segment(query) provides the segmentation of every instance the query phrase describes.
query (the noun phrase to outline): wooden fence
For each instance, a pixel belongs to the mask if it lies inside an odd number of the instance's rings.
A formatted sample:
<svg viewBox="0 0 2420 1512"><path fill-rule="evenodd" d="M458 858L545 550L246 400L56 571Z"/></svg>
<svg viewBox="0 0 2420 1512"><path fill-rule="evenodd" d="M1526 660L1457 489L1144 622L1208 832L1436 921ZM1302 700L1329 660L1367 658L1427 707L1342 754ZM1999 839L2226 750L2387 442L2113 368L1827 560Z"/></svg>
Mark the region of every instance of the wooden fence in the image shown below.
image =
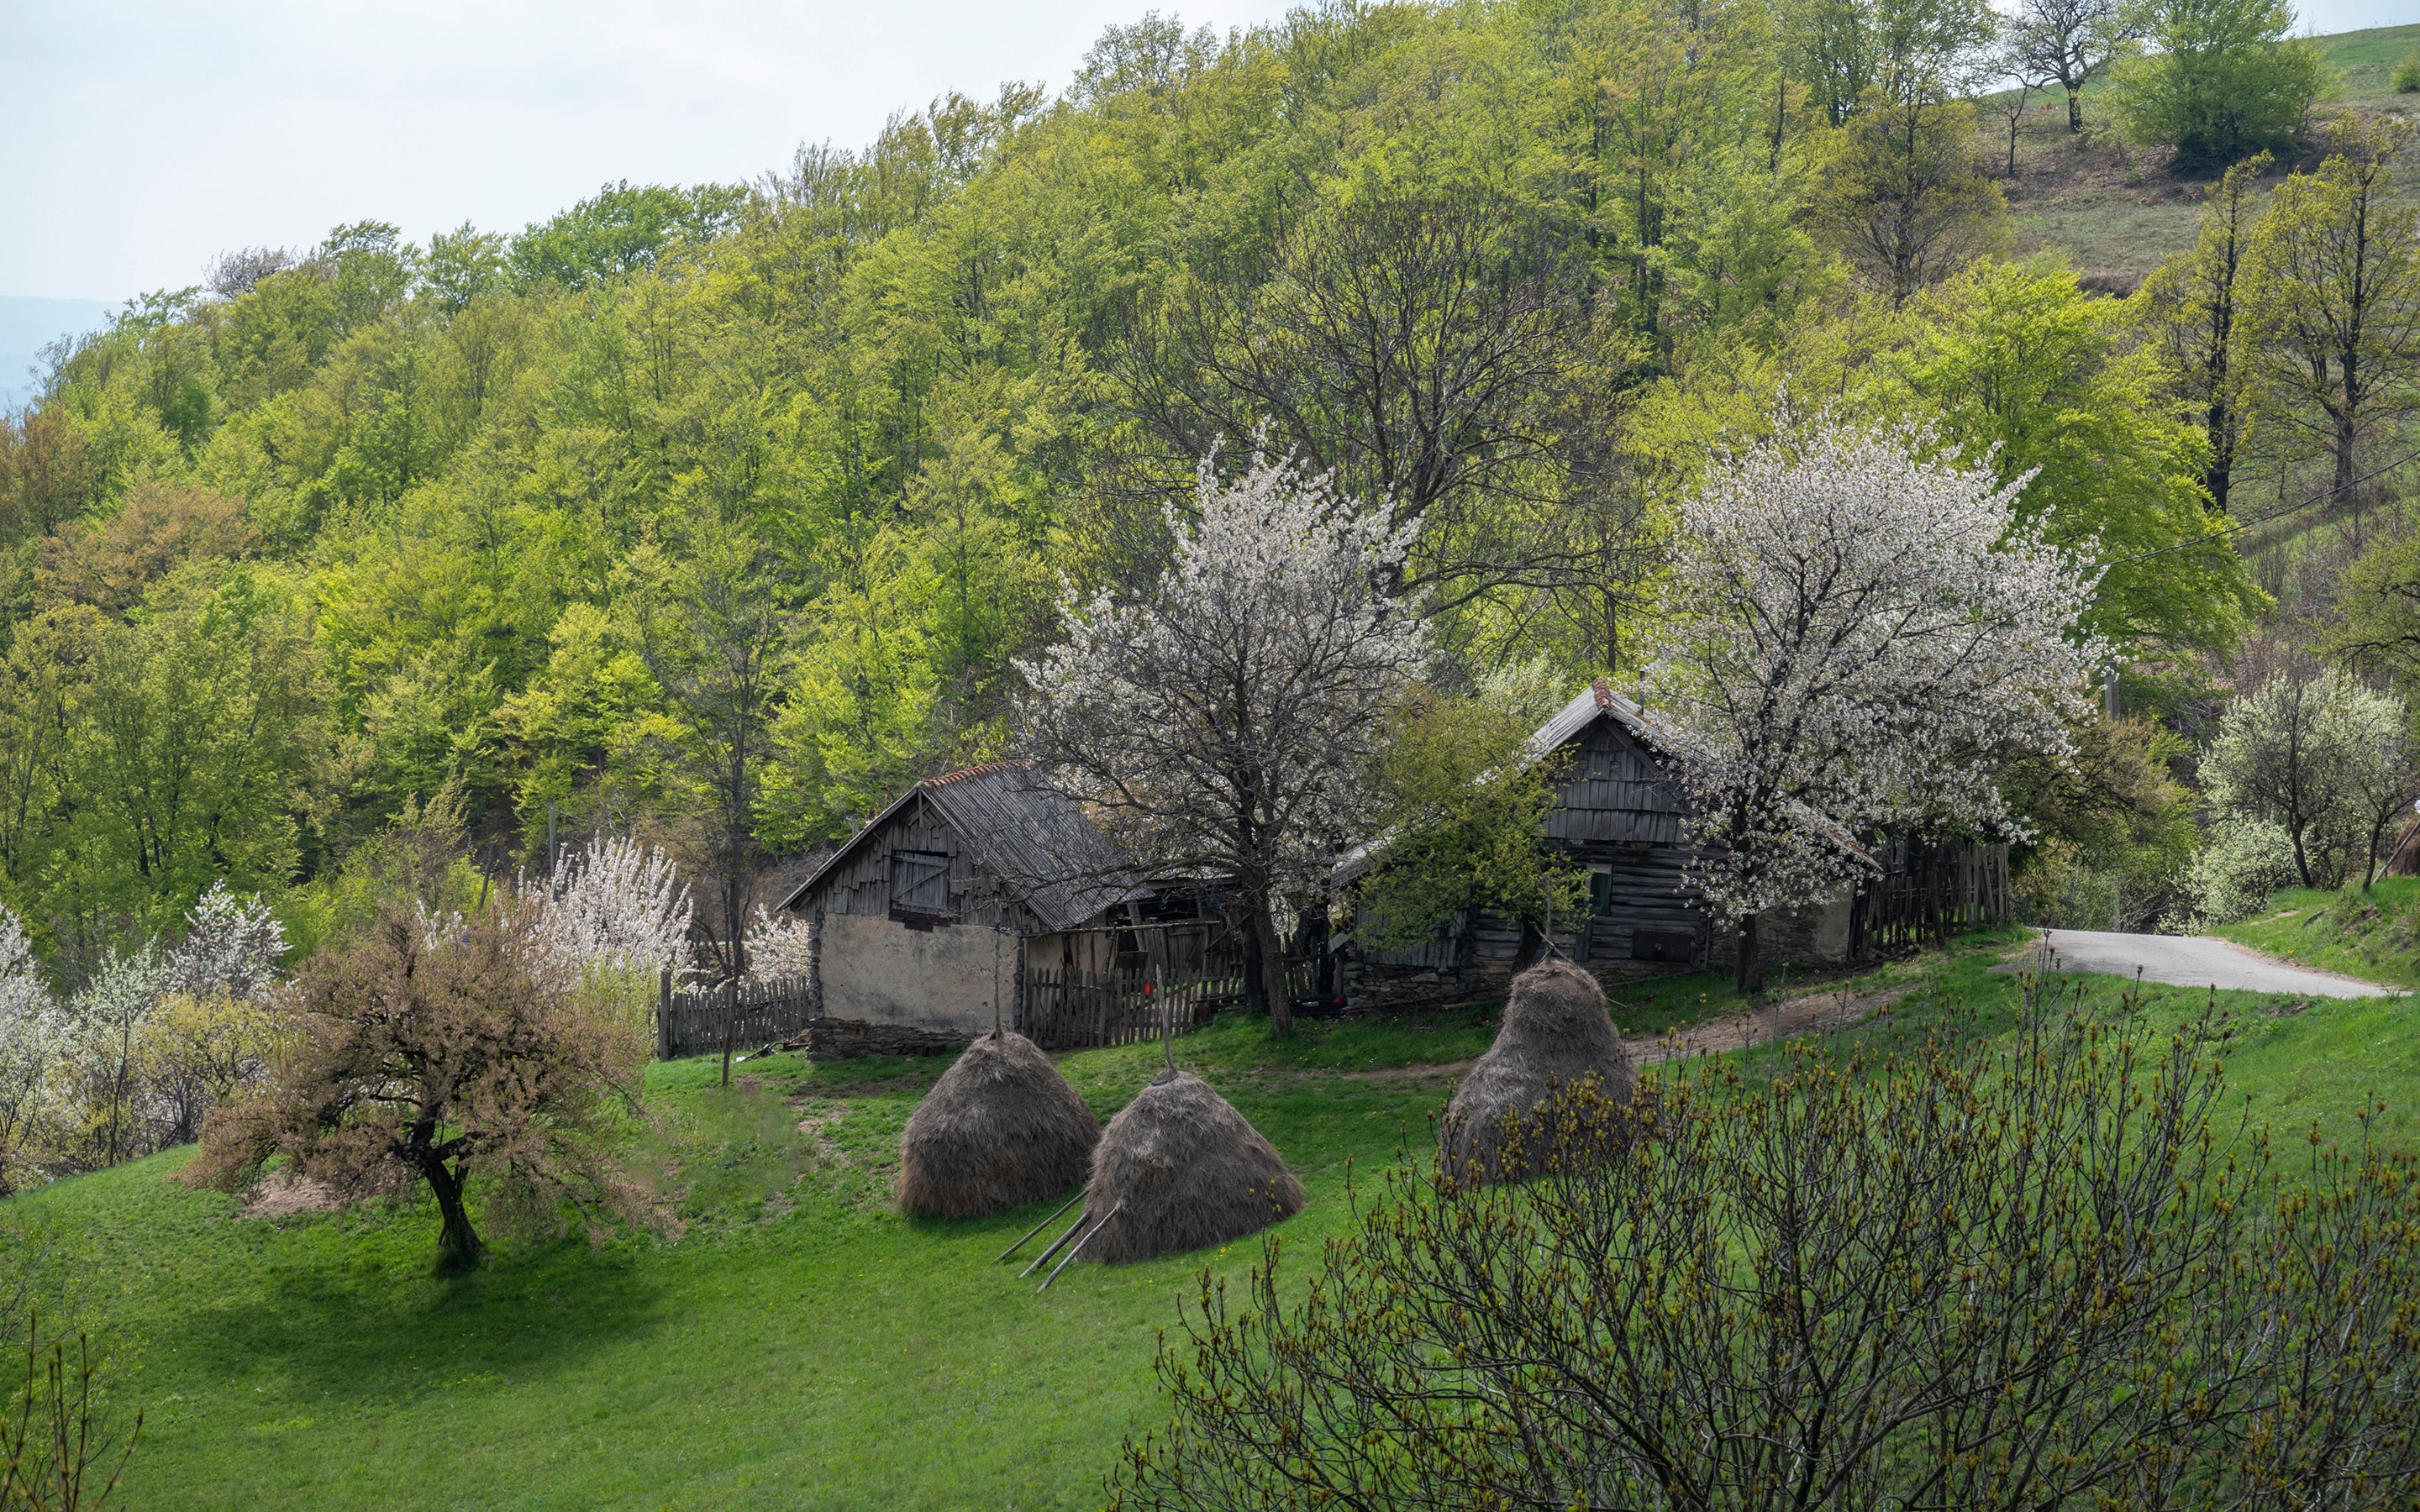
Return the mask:
<svg viewBox="0 0 2420 1512"><path fill-rule="evenodd" d="M792 1038L805 1029L810 1014L808 981L800 977L680 986L668 971L660 978L657 1027L657 1055L661 1060L721 1051L727 1041L734 1050L744 1050Z"/></svg>
<svg viewBox="0 0 2420 1512"><path fill-rule="evenodd" d="M1859 958L1902 953L1943 938L1955 930L2005 921L2011 914L2007 845L1955 842L1934 845L1898 840L1877 848L1877 857L1884 865L1884 876L1868 883L1854 903L1853 949Z"/></svg>
<svg viewBox="0 0 2420 1512"><path fill-rule="evenodd" d="M1168 981L1144 969L1105 972L1027 970L1017 1028L1045 1049L1071 1049L1130 1043L1157 1038L1165 1021L1179 1034L1205 1024L1221 1009L1242 1004L1247 987L1240 966L1214 962L1205 973ZM1313 979L1311 964L1289 962L1287 968L1288 995L1298 998L1310 993Z"/></svg>

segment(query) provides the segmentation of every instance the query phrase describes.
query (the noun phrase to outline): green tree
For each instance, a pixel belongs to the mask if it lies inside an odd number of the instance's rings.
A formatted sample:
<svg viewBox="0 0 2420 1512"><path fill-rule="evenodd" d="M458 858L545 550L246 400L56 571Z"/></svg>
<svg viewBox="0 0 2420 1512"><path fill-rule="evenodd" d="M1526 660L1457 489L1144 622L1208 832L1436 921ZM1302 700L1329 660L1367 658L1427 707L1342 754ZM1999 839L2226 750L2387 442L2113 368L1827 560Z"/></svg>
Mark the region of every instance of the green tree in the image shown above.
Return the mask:
<svg viewBox="0 0 2420 1512"><path fill-rule="evenodd" d="M1840 250L1897 305L2006 240L2006 206L1999 188L1989 180L1973 107L1964 100L1937 100L1919 96L1908 99L1878 99L1824 139L1817 173L1816 218Z"/></svg>
<svg viewBox="0 0 2420 1512"><path fill-rule="evenodd" d="M2265 149L2286 153L2296 146L2325 84L2324 69L2315 43L2288 36L2296 17L2288 0L2155 0L2147 30L2155 51L2122 64L2114 74L2113 102L2129 133L2140 141L2174 145L2179 167L2193 169L2228 165Z"/></svg>
<svg viewBox="0 0 2420 1512"><path fill-rule="evenodd" d="M2239 453L2247 428L2245 339L2242 332L2246 275L2257 216L2254 189L2272 161L2265 152L2230 166L2204 209L2195 248L2168 256L2137 291L2148 322L2173 376L2177 392L2195 409L2210 455L2202 480L2213 513L2226 514Z"/></svg>
<svg viewBox="0 0 2420 1512"><path fill-rule="evenodd" d="M2411 135L2409 124L2387 117L2371 126L2347 116L2332 132L2331 152L2315 174L2294 173L2277 191L2251 242L2247 304L2251 378L2260 392L2264 414L2308 436L2325 449L2332 461L2332 498L2349 500L2360 472L2362 449L2372 437L2420 405L2413 379L2420 377L2420 211L2395 199L2387 159Z"/></svg>
<svg viewBox="0 0 2420 1512"><path fill-rule="evenodd" d="M2004 482L2033 474L2018 506L2062 546L2090 542L2105 570L2086 624L2134 656L2155 659L2228 649L2267 598L2252 584L2229 541L2210 532L2199 479L2207 465L2200 436L2164 396L2167 378L2154 353L2128 343L2124 306L2086 297L2070 270L2048 265L1984 264L1911 305L1903 349L1885 357L1878 393L1911 395L1974 464L1990 464Z"/></svg>
<svg viewBox="0 0 2420 1512"><path fill-rule="evenodd" d="M677 245L702 243L731 228L748 202L747 191L732 186L707 184L687 189L649 185L633 188L627 180L602 188L599 193L542 224L533 224L513 239L507 260L512 276L524 286L550 283L571 288L588 287L620 275L652 267L664 252Z"/></svg>

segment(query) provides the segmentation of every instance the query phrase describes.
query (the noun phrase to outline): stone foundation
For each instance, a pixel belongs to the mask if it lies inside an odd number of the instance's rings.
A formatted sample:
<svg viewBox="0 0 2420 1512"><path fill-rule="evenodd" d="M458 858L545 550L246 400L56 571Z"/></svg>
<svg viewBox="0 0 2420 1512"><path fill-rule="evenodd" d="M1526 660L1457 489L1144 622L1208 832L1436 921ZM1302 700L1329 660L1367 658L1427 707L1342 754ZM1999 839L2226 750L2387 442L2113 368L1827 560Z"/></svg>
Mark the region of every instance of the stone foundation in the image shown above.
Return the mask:
<svg viewBox="0 0 2420 1512"><path fill-rule="evenodd" d="M965 1049L973 1037L968 1034L907 1026L842 1019L829 1018L811 1021L803 1036L790 1047L803 1049L809 1060L834 1061L875 1057L947 1055Z"/></svg>

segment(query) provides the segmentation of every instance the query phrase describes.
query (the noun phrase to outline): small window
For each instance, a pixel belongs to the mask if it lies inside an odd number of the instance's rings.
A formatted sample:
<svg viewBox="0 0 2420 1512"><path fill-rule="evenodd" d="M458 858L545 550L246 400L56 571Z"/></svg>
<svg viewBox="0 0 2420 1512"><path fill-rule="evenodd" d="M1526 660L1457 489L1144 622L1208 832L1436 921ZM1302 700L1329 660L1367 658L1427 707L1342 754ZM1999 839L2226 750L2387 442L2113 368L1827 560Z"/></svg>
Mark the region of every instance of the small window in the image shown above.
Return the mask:
<svg viewBox="0 0 2420 1512"><path fill-rule="evenodd" d="M936 914L948 911L949 857L947 854L900 850L891 853L891 901L892 908Z"/></svg>

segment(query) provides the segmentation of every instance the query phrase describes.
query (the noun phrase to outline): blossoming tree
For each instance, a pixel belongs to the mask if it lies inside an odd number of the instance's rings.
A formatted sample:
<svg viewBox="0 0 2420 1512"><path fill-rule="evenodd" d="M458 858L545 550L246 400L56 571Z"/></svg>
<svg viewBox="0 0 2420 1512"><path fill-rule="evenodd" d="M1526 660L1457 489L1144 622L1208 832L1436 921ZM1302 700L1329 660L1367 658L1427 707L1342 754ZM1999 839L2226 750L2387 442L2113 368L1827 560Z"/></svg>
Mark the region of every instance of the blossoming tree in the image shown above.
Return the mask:
<svg viewBox="0 0 2420 1512"><path fill-rule="evenodd" d="M1287 900L1315 896L1334 857L1369 825L1369 774L1390 703L1426 660L1428 641L1416 609L1385 590L1410 545L1410 531L1357 511L1321 478L1306 479L1290 464L1256 455L1239 478L1223 485L1205 459L1191 520L1171 510L1175 557L1155 585L1129 603L1105 594L1062 601L1063 641L1023 671L1032 692L1024 712L1030 748L1060 786L1092 810L1137 865L1151 875L1212 879L1233 889L1249 916L1273 1035L1291 1032L1277 916Z"/></svg>
<svg viewBox="0 0 2420 1512"><path fill-rule="evenodd" d="M1660 716L1679 733L1675 762L1695 810L1690 838L1704 849L1694 873L1716 917L1739 928L1741 986L1759 985L1757 917L1771 908L1813 902L1870 862L1844 839L1893 826L1929 826L2019 834L1993 778L2000 761L2019 750L2071 754L2070 722L2086 713L2088 677L2107 649L2078 626L2098 578L2082 559L2049 545L2014 506L2029 475L2000 486L1988 471L1923 459L1936 449L1926 430L1858 427L1823 417L1720 462L1679 509L1668 602L1649 680Z"/></svg>

